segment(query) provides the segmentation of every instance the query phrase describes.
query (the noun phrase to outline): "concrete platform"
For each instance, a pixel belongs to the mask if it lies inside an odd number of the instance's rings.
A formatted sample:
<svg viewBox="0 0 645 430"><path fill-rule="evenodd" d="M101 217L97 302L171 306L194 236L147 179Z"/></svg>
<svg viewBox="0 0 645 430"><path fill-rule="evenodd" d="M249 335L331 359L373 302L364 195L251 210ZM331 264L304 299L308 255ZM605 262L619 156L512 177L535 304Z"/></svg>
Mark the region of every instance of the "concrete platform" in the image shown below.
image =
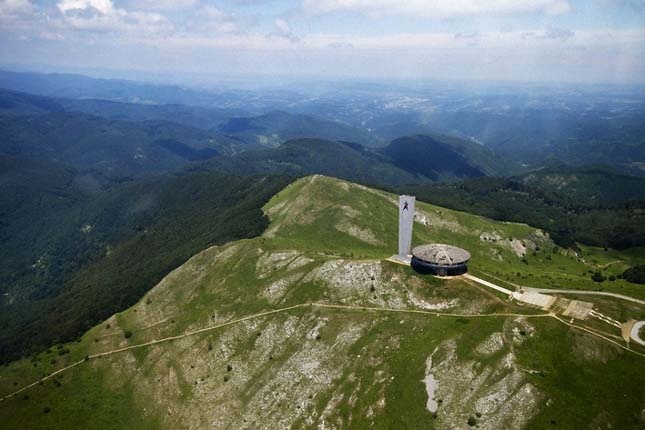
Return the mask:
<svg viewBox="0 0 645 430"><path fill-rule="evenodd" d="M584 320L588 317L594 307L592 303L575 300L571 300L567 307L563 313L564 316L571 317L580 320Z"/></svg>
<svg viewBox="0 0 645 430"><path fill-rule="evenodd" d="M411 261L412 255L403 256L396 254L385 260L388 261L393 262L395 263L404 265L409 266L411 265Z"/></svg>
<svg viewBox="0 0 645 430"><path fill-rule="evenodd" d="M514 294L514 298L519 301L528 304L538 307L546 311L555 303L556 299L555 297L531 291L529 291L519 294Z"/></svg>

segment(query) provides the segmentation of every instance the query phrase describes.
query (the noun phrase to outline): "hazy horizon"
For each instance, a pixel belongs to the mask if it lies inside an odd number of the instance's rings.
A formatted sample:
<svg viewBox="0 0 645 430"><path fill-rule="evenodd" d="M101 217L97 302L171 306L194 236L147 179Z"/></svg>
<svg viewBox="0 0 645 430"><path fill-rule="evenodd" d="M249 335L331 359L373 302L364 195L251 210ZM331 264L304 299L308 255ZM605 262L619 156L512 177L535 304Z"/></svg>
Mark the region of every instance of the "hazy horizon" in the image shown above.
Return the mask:
<svg viewBox="0 0 645 430"><path fill-rule="evenodd" d="M262 0L258 1L236 0L217 1L195 0L165 1L135 0L61 0L57 1L1 0L0 5L0 63L43 72L58 71L138 80L137 75L170 83L175 76L177 82L196 80L206 84L211 80L267 78L274 79L340 79L429 81L434 80L524 82L645 84L645 2L630 0L534 0L474 2L465 0L411 0L406 2L389 0Z"/></svg>

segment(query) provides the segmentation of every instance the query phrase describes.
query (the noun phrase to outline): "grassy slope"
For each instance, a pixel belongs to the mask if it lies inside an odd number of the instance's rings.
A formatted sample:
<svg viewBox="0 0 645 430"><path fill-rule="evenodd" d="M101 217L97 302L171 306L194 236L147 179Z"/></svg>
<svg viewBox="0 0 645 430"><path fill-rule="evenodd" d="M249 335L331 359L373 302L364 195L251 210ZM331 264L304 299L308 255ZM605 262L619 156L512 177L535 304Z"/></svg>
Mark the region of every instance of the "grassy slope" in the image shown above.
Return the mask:
<svg viewBox="0 0 645 430"><path fill-rule="evenodd" d="M643 359L568 328L551 319L528 319L534 330L522 344L509 340L499 352L483 356L474 349L495 331L511 340L516 319L503 317L465 318L301 308L201 334L181 340L89 361L62 375L59 388L51 379L13 399L0 403L0 420L6 428L156 428L209 427L231 428L314 427L323 420L340 428L417 428L463 426L476 409L472 396L481 396L517 370L525 387L528 382L539 391L534 409L519 403L515 415L531 416L533 409L540 412L527 423L532 428L574 428L610 423L615 428L639 428L639 414L645 405L641 388L644 382ZM265 207L272 224L262 237L206 249L163 280L136 305L88 331L78 343L63 346L72 352L60 357L55 350L0 369L0 396L89 354L177 334L262 311L311 301L385 307L416 308L412 299L438 304L456 301L449 311L469 314L499 311L534 312L502 301L494 295L458 281L445 281L416 275L407 268L379 261L391 254L396 242L396 208L390 195L329 178L311 177L299 180L276 195ZM530 226L502 223L421 203L417 210L431 218L430 228L415 223L414 244L430 241L455 243L472 251L472 271L494 273L505 279L519 271L522 284L541 285L550 280L565 287L593 287L592 281L579 275L595 265L618 259L629 263L644 260L642 251L625 254L586 249L598 262L585 262L565 253L555 253L546 245L525 264L508 248L479 241L479 233L494 231L504 237L527 238L535 231ZM440 376L438 398L444 400L436 419L425 409L426 393L422 383L426 358L438 347L433 363L453 363L455 369L469 369L482 379L460 380L465 370L449 378ZM500 410L479 417L484 429L513 426L513 415ZM639 290L616 280L611 289L642 295ZM516 358L510 370L499 364L508 353ZM456 342L456 361L451 361L449 342ZM129 329L135 334L126 340L122 334ZM281 285L285 286L277 295L270 292ZM516 369L535 369L534 375ZM490 251L495 248L503 263Z"/></svg>

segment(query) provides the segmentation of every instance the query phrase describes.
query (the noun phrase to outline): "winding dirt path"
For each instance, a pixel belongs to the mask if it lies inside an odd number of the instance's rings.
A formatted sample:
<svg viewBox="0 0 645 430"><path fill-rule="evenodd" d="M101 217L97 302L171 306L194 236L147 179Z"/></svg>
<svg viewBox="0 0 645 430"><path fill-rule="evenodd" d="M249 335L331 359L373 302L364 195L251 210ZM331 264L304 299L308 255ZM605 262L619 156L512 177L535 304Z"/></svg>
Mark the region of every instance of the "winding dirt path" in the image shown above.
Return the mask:
<svg viewBox="0 0 645 430"><path fill-rule="evenodd" d="M485 314L464 314L440 312L416 309L405 309L344 305L318 303L305 303L263 312L211 326L177 335L116 349L90 355L86 358L75 362L53 372L48 375L1 398L0 402L4 401L59 374L74 368L87 361L123 352L155 345L180 339L250 320L301 308L313 308L336 309L355 311L419 314L438 317L482 318L495 317L553 318L570 327L578 329L600 338L634 354L645 357L645 354L632 350L605 336L585 327L569 323L552 313L527 314L519 313L508 313L500 312Z"/></svg>

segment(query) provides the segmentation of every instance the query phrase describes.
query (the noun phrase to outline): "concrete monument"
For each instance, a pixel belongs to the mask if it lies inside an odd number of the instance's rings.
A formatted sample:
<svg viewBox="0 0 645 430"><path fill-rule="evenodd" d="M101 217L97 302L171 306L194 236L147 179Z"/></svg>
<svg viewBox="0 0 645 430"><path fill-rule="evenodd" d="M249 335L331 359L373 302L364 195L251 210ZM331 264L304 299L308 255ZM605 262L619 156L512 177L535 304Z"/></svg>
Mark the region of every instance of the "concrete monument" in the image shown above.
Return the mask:
<svg viewBox="0 0 645 430"><path fill-rule="evenodd" d="M399 197L399 238L398 259L408 262L410 261L411 244L415 208L415 197L413 196L403 195Z"/></svg>

